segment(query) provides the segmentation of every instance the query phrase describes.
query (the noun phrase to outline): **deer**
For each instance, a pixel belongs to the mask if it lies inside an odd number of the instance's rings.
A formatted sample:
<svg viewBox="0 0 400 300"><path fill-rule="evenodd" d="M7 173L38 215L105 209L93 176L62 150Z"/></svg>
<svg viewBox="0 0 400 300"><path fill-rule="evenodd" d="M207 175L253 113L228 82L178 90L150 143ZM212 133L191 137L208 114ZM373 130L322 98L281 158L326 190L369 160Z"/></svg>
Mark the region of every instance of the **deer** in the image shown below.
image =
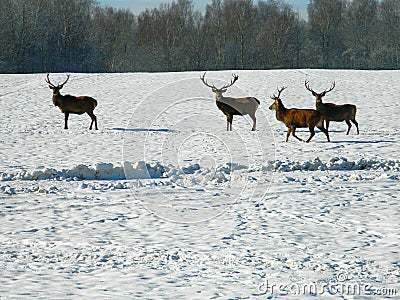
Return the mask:
<svg viewBox="0 0 400 300"><path fill-rule="evenodd" d="M312 109L308 109L286 108L282 102L280 96L282 91L288 87L282 87L280 90L278 87L278 95L273 94L271 97L274 101L268 109L276 111L276 119L284 123L288 129L286 139L287 143L291 132L294 137L300 141L304 141L298 137L295 132L297 128L309 128L310 134L309 139L305 142L309 143L315 134L314 128L318 127L326 136L329 143L330 141L328 130L324 128L323 123L324 118L322 114L316 110Z"/></svg>
<svg viewBox="0 0 400 300"><path fill-rule="evenodd" d="M212 90L216 95L216 104L219 109L226 115L227 121L227 131L232 131L233 115L240 115L242 116L249 115L253 122L252 131L256 131L256 112L260 104L260 101L254 97L237 98L227 97L222 96L227 90L230 87L238 80L239 76L232 73L232 77L230 83L225 84L222 88L217 88L214 84L210 85L205 79L206 71L200 78L204 85L212 89Z"/></svg>
<svg viewBox="0 0 400 300"><path fill-rule="evenodd" d="M316 109L323 114L326 124L326 128L328 131L330 121L341 122L345 121L348 125L348 129L346 134L348 135L352 126L350 122L354 123L357 129L357 134L359 134L359 130L358 123L355 118L357 110L356 106L352 104L347 104L339 105L332 103L323 103L322 99L328 92L332 91L335 87L335 80L329 89L322 92L323 93L318 93L313 90L309 87L309 81L305 79L305 86L307 90L311 92L316 99Z"/></svg>
<svg viewBox="0 0 400 300"><path fill-rule="evenodd" d="M65 81L61 84L55 85L50 81L48 72L45 80L49 85L49 87L53 92L52 100L54 105L59 107L61 111L65 116L65 122L64 129L68 129L68 120L69 114L78 114L80 115L86 113L89 115L92 121L89 129L92 130L93 122L95 125L95 129L98 130L97 123L97 118L92 111L97 107L97 102L94 98L87 96L83 96L61 95L60 91L67 82L68 82L70 75L68 75Z"/></svg>

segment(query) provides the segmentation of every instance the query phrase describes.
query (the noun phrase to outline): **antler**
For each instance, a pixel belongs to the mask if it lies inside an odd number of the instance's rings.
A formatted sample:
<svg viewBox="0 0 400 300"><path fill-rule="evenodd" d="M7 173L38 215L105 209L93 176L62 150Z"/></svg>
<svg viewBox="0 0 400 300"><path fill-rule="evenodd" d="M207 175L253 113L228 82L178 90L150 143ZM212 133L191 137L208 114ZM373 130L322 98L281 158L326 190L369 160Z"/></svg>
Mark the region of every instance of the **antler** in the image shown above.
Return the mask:
<svg viewBox="0 0 400 300"><path fill-rule="evenodd" d="M280 96L281 92L287 88L288 87L283 87L279 90L278 88L278 99Z"/></svg>
<svg viewBox="0 0 400 300"><path fill-rule="evenodd" d="M47 83L53 87L57 87L55 85L51 83L49 77L49 73L48 73L45 80Z"/></svg>
<svg viewBox="0 0 400 300"><path fill-rule="evenodd" d="M67 77L68 78L64 81L65 82L58 86L62 88L64 84L66 84L69 79L70 75L68 73Z"/></svg>
<svg viewBox="0 0 400 300"><path fill-rule="evenodd" d="M331 85L330 89L326 90L320 94L323 96L325 96L325 94L331 91L335 88L335 81L333 81L332 86ZM305 80L305 85L306 89L313 93L313 94L317 94L316 92L309 87L309 81L307 80Z"/></svg>
<svg viewBox="0 0 400 300"><path fill-rule="evenodd" d="M287 88L288 87L284 87L284 85L280 90L277 86L278 91L278 95L276 97L274 93L272 97L271 95L271 99L275 100L276 99L280 97L281 92Z"/></svg>
<svg viewBox="0 0 400 300"><path fill-rule="evenodd" d="M335 88L335 81L333 81L331 88L329 90L325 90L324 92L325 94L331 91Z"/></svg>
<svg viewBox="0 0 400 300"><path fill-rule="evenodd" d="M231 86L238 80L239 76L235 74L232 74L233 78L229 84L224 85L221 89L225 89L230 87Z"/></svg>
<svg viewBox="0 0 400 300"><path fill-rule="evenodd" d="M212 85L211 87L210 83L209 85L205 79L206 72L204 72L203 76L200 76L200 78L204 84L208 87L213 88L211 89L216 89L215 85Z"/></svg>
<svg viewBox="0 0 400 300"><path fill-rule="evenodd" d="M305 85L306 89L313 93L314 93L316 92L312 90L309 86L309 81L307 80L305 80Z"/></svg>
<svg viewBox="0 0 400 300"><path fill-rule="evenodd" d="M50 81L49 77L49 73L48 73L45 80L48 84L55 88L57 87L52 83ZM56 86L62 88L64 84L66 84L69 79L70 75L68 73L67 78L62 84L59 84Z"/></svg>

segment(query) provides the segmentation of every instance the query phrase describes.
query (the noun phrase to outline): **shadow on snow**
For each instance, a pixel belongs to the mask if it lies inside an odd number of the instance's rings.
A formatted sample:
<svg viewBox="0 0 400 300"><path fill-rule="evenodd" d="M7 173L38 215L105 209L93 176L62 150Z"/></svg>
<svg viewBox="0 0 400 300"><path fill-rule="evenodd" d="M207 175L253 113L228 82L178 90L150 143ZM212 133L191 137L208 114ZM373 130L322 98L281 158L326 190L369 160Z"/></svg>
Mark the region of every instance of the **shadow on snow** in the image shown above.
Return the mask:
<svg viewBox="0 0 400 300"><path fill-rule="evenodd" d="M160 129L152 128L112 128L111 130L119 131L130 132L173 132L175 131L170 129L164 128L158 128Z"/></svg>

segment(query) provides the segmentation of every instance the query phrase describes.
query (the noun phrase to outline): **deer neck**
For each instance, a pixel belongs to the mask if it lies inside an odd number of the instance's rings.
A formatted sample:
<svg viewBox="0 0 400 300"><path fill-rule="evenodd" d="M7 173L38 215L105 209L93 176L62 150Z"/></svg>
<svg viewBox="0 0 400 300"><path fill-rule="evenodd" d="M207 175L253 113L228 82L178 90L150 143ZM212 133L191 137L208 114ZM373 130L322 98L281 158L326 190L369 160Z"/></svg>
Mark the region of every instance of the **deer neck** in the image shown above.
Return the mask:
<svg viewBox="0 0 400 300"><path fill-rule="evenodd" d="M222 94L223 93L216 93L216 100L217 102L222 100L224 98Z"/></svg>
<svg viewBox="0 0 400 300"><path fill-rule="evenodd" d="M54 94L53 93L52 99L53 103L55 106L59 106L61 98L62 98L62 95L58 92Z"/></svg>
<svg viewBox="0 0 400 300"><path fill-rule="evenodd" d="M316 102L316 107L317 109L323 107L323 103L321 99L317 99Z"/></svg>
<svg viewBox="0 0 400 300"><path fill-rule="evenodd" d="M282 102L279 102L278 105L278 109L276 111L276 116L277 120L282 121L283 121L287 113L288 109L284 106Z"/></svg>

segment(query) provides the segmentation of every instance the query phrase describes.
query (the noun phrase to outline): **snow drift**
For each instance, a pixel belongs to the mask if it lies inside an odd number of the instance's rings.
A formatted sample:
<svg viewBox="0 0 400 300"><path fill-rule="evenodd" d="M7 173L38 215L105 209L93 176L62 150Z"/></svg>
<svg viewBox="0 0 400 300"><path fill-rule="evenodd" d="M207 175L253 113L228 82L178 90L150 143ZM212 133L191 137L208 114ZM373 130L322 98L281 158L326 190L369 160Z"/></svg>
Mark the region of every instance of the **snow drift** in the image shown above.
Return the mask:
<svg viewBox="0 0 400 300"><path fill-rule="evenodd" d="M344 157L335 157L325 162L318 158L311 161L302 161L282 160L268 161L264 164L259 166L248 166L229 163L215 167L217 168L203 167L197 163L182 167L171 165L164 166L159 163L151 164L140 161L136 163L124 162L123 165L114 165L111 163L99 163L94 166L89 166L84 164L80 164L69 169L58 170L54 168L46 167L42 167L32 170L19 170L12 173L0 172L0 181L27 180L123 180L169 178L173 181L177 181L185 176L192 175L199 175L205 181L217 178L219 182L224 182L229 180L229 176L234 172L245 174L255 172L260 170L265 171L290 172L297 171L345 171L366 170L389 171L400 172L400 160L369 159L363 158L356 160L349 160Z"/></svg>

